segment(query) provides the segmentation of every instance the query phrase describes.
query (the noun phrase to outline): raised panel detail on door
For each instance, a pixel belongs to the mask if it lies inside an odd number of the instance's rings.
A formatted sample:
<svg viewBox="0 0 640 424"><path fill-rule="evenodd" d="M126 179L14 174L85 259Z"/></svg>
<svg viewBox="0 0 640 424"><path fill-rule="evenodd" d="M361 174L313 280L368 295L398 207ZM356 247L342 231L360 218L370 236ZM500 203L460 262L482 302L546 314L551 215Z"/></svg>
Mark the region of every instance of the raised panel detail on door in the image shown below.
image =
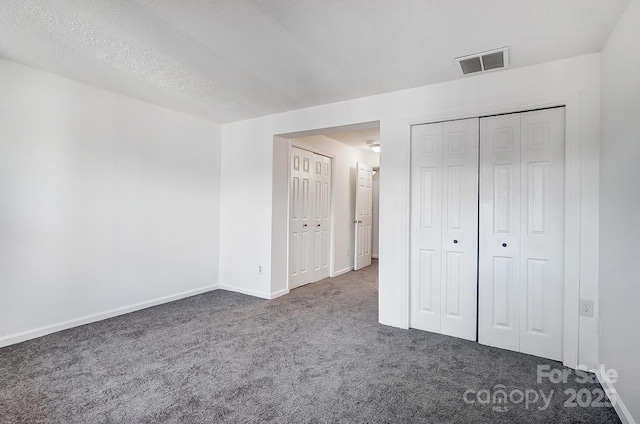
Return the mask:
<svg viewBox="0 0 640 424"><path fill-rule="evenodd" d="M527 222L528 234L545 235L547 231L549 213L548 196L549 185L548 174L548 162L535 162L528 164L528 217Z"/></svg>
<svg viewBox="0 0 640 424"><path fill-rule="evenodd" d="M435 313L433 300L434 298L439 299L439 287L434 287L434 279L438 285L440 281L435 279L439 276L434 274L438 270L434 268L434 263L435 251L424 249L420 251L419 260L419 304L418 309L420 312Z"/></svg>
<svg viewBox="0 0 640 424"><path fill-rule="evenodd" d="M411 296L411 327L474 340L476 331L477 231L477 201L478 119L470 119L434 124L420 125L412 127L411 186L411 292L416 294Z"/></svg>
<svg viewBox="0 0 640 424"><path fill-rule="evenodd" d="M512 223L514 219L513 206L514 208L513 200L514 190L513 179L512 164L500 164L494 166L493 181L493 222L494 234L513 234Z"/></svg>
<svg viewBox="0 0 640 424"><path fill-rule="evenodd" d="M516 306L517 297L514 291L514 281L515 275L514 258L510 257L496 257L493 258L493 271L490 289L493 295L491 299L492 322L493 328L511 331L518 328L517 322L518 315Z"/></svg>
<svg viewBox="0 0 640 424"><path fill-rule="evenodd" d="M549 271L548 267L549 261L545 260L527 259L526 290L526 319L524 329L527 332L545 333L548 327L547 318L545 313L546 303L548 302L549 290L548 283Z"/></svg>
<svg viewBox="0 0 640 424"><path fill-rule="evenodd" d="M480 291L491 291L491 297L482 296L480 307L481 314L488 310L490 314L490 334L491 338L487 340L486 334L480 334L481 343L517 351L519 347L519 328L518 295L517 274L518 266L515 258L494 256L492 267L492 280L480 286ZM486 332L488 323L482 322ZM479 321L484 321L485 317L481 317Z"/></svg>
<svg viewBox="0 0 640 424"><path fill-rule="evenodd" d="M300 219L308 220L309 218L310 201L311 201L309 194L310 190L310 176L304 175L301 180L302 180L302 192L301 196L300 205L302 209L299 213Z"/></svg>
<svg viewBox="0 0 640 424"><path fill-rule="evenodd" d="M300 204L301 200L300 181L300 177L296 175L292 177L291 186L291 219L296 220L300 218Z"/></svg>
<svg viewBox="0 0 640 424"><path fill-rule="evenodd" d="M514 135L516 133L513 127L509 126L509 122L505 122L506 126L501 126L494 128L491 134L494 153L503 153L512 152L514 147ZM485 137L490 134L486 133ZM486 140L487 144L490 141ZM496 118L501 120L503 118ZM518 139L519 141L519 134Z"/></svg>
<svg viewBox="0 0 640 424"><path fill-rule="evenodd" d="M445 285L445 297L446 295L444 315L451 317L459 317L461 310L461 299L460 286L464 271L464 255L459 252L447 252L446 257L446 275L444 279Z"/></svg>
<svg viewBox="0 0 640 424"><path fill-rule="evenodd" d="M461 230L462 226L462 206L464 203L465 190L464 183L464 166L450 166L448 169L448 184L447 191L448 203L447 207L448 215L447 214L445 225L448 230Z"/></svg>
<svg viewBox="0 0 640 424"><path fill-rule="evenodd" d="M436 198L436 190L435 186L438 179L439 170L436 168L423 168L421 171L421 178L420 205L421 203L420 214L421 218L420 223L420 228L433 230L435 226L434 217L438 198Z"/></svg>

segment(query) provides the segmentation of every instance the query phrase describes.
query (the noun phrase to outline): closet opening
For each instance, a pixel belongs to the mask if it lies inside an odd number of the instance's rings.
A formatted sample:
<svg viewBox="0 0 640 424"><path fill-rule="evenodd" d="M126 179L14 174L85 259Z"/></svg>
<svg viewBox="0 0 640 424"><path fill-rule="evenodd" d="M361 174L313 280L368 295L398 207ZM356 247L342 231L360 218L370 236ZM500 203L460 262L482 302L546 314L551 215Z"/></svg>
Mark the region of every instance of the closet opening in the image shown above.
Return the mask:
<svg viewBox="0 0 640 424"><path fill-rule="evenodd" d="M565 107L542 108L525 112L510 112L479 117L414 125L411 134L410 327L478 341L484 344L558 360L563 360L565 221Z"/></svg>

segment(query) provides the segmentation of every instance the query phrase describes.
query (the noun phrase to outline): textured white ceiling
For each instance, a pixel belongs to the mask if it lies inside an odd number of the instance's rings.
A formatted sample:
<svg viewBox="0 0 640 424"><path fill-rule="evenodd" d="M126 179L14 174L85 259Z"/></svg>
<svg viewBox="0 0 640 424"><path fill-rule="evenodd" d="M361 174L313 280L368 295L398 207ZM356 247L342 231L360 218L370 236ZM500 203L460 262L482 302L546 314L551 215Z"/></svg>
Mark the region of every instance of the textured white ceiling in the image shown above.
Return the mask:
<svg viewBox="0 0 640 424"><path fill-rule="evenodd" d="M509 45L511 67L519 67L599 51L629 0L225 0L0 0L0 57L31 66L116 92L222 123L461 78L452 58Z"/></svg>

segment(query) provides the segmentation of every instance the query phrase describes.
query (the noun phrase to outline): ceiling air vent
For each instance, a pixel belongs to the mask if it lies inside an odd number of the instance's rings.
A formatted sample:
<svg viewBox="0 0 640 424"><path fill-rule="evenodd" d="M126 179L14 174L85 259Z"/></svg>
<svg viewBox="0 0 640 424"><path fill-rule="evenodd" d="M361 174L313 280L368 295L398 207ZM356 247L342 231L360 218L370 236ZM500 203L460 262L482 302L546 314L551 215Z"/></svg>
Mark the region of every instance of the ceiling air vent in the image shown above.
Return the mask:
<svg viewBox="0 0 640 424"><path fill-rule="evenodd" d="M509 66L509 56L508 47L502 48L475 54L457 58L454 60L459 66L463 74L467 74L505 68Z"/></svg>

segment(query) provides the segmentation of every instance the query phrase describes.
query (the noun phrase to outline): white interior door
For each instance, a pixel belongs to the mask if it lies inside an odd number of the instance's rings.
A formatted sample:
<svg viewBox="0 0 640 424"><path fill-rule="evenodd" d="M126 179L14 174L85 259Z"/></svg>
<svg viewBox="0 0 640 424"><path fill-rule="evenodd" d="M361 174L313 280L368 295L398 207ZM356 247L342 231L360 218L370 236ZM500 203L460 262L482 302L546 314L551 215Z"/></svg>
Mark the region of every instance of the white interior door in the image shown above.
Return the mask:
<svg viewBox="0 0 640 424"><path fill-rule="evenodd" d="M411 163L411 327L445 334L472 340L476 339L477 247L478 157L478 118L414 126L412 130Z"/></svg>
<svg viewBox="0 0 640 424"><path fill-rule="evenodd" d="M371 264L372 228L372 167L366 164L357 162L356 191L356 207L354 225L355 223L355 241L354 270L358 270Z"/></svg>
<svg viewBox="0 0 640 424"><path fill-rule="evenodd" d="M479 342L489 345L562 361L564 250L564 107L481 119L480 229L479 284Z"/></svg>

